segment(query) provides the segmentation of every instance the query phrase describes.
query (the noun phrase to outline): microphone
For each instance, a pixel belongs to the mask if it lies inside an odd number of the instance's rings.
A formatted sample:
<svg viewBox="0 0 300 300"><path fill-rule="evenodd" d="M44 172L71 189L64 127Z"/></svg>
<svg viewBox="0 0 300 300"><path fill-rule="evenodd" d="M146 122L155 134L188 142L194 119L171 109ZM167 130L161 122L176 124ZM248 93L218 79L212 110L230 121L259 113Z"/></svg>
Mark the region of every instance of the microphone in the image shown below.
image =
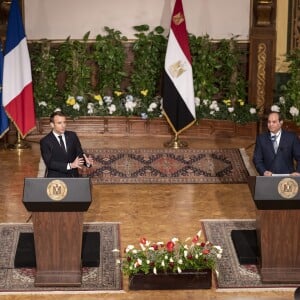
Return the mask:
<svg viewBox="0 0 300 300"><path fill-rule="evenodd" d="M84 155L86 153L82 152L83 153L79 154L79 157L84 159L84 164L87 168L91 168L93 166L91 164L87 163L85 158Z"/></svg>

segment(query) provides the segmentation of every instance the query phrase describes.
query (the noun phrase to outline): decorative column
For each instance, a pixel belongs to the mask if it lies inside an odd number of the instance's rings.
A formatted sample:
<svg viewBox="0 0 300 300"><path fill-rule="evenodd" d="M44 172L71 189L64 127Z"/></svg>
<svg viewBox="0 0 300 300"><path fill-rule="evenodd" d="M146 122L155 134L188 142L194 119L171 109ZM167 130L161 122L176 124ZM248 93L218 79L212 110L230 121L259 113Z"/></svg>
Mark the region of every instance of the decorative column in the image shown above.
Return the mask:
<svg viewBox="0 0 300 300"><path fill-rule="evenodd" d="M276 43L276 0L253 0L252 14L251 18L250 39L249 71L249 85L248 98L250 103L253 103L260 107L260 113L262 114L271 107L273 100L273 93L275 82Z"/></svg>

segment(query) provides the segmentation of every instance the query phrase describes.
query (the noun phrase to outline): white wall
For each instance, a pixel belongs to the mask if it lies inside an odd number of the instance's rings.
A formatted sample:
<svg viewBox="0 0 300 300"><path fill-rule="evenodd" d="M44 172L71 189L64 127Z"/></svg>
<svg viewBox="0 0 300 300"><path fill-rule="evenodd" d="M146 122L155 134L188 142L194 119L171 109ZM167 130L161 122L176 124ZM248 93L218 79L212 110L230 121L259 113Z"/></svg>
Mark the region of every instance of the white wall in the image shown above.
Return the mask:
<svg viewBox="0 0 300 300"><path fill-rule="evenodd" d="M172 11L175 0L24 0L25 29L28 39L38 39L45 38L54 40L67 38L69 35L73 39L81 39L86 32L91 31L90 38L93 39L98 34L104 34L103 27L107 26L116 30L120 30L122 34L129 38L134 38L134 30L131 28L136 25L148 24L152 28L158 25L163 26L166 30L166 34L168 33ZM183 0L183 4L188 31L198 36L206 34L215 39L227 38L238 34L240 39L248 39L250 18L250 0Z"/></svg>

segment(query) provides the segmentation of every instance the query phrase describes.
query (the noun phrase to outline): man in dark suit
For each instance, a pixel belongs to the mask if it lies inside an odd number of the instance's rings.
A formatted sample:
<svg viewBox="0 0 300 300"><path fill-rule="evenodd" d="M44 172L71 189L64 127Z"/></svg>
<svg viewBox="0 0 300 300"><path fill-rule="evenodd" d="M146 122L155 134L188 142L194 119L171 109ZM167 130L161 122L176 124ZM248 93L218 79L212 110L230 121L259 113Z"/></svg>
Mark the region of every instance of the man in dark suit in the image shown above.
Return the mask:
<svg viewBox="0 0 300 300"><path fill-rule="evenodd" d="M300 176L300 142L298 136L294 133L283 130L282 129L283 120L279 112L271 112L268 117L268 131L259 135L256 140L256 144L253 158L253 162L259 175L264 176L271 176L274 174L288 174L294 176Z"/></svg>
<svg viewBox="0 0 300 300"><path fill-rule="evenodd" d="M70 131L66 131L66 116L60 111L55 111L50 117L50 124L52 128L52 131L40 140L40 144L41 154L47 169L46 172L45 177L49 177L53 178L58 177L78 177L79 175L78 169L81 169L84 165L89 168L93 163L92 157L88 157L83 152L80 141L75 132Z"/></svg>

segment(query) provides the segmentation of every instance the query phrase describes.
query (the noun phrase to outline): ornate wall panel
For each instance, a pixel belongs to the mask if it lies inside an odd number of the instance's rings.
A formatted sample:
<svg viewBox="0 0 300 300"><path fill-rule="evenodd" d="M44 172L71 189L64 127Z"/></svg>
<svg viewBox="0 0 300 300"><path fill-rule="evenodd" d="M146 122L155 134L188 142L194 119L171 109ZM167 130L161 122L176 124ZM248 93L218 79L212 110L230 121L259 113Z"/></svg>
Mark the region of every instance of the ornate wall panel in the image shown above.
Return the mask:
<svg viewBox="0 0 300 300"><path fill-rule="evenodd" d="M290 17L291 20L290 25L291 26L290 31L290 44L289 42L290 49L300 48L300 0L291 0Z"/></svg>
<svg viewBox="0 0 300 300"><path fill-rule="evenodd" d="M250 32L250 45L249 68L249 92L248 94L249 102L257 104L260 108L261 115L273 104L273 94L275 82L276 45L276 0L253 0L252 15L251 19L252 21Z"/></svg>

